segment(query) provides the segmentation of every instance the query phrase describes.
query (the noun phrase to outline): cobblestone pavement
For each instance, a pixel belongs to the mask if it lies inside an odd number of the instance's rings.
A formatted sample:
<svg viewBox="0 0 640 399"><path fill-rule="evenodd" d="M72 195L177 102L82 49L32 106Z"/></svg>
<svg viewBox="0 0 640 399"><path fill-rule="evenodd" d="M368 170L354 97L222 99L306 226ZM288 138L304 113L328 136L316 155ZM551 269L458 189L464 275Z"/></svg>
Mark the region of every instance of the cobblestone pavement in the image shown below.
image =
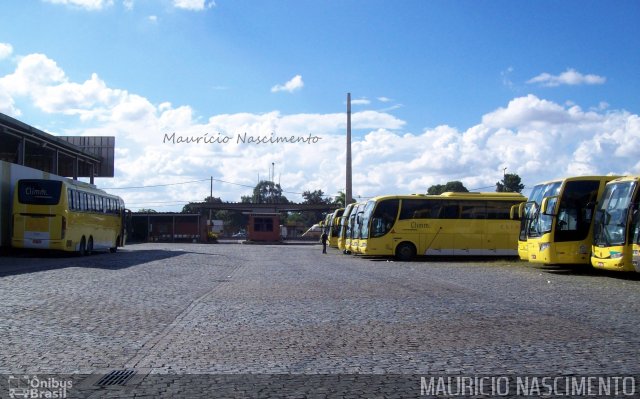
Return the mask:
<svg viewBox="0 0 640 399"><path fill-rule="evenodd" d="M22 397L20 389L32 389L34 376L45 384L38 389L74 397L417 397L431 377L508 376L513 391L514 376L627 376L625 394L640 396L640 279L636 276L539 267L514 260L470 260L402 262L346 256L331 248L325 256L317 245L242 245L144 244L129 246L115 254L102 253L83 258L54 255L0 256L0 397ZM113 370L133 370L131 379L120 385L106 386L98 380ZM465 392L478 397L496 396L476 391ZM61 380L70 384L62 393Z"/></svg>

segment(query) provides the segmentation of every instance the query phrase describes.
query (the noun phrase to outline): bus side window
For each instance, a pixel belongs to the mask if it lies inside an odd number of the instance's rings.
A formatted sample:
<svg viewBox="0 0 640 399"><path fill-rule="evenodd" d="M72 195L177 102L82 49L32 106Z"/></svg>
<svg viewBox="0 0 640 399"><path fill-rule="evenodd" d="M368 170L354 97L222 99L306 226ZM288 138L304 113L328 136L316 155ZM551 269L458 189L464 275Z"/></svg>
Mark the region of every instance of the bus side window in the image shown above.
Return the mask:
<svg viewBox="0 0 640 399"><path fill-rule="evenodd" d="M444 202L439 215L438 219L459 219L459 206L458 201Z"/></svg>
<svg viewBox="0 0 640 399"><path fill-rule="evenodd" d="M82 211L86 211L87 209L87 193L82 192L80 193L81 201L81 209Z"/></svg>
<svg viewBox="0 0 640 399"><path fill-rule="evenodd" d="M68 209L73 210L74 208L74 203L73 190L69 189L68 188L67 193Z"/></svg>

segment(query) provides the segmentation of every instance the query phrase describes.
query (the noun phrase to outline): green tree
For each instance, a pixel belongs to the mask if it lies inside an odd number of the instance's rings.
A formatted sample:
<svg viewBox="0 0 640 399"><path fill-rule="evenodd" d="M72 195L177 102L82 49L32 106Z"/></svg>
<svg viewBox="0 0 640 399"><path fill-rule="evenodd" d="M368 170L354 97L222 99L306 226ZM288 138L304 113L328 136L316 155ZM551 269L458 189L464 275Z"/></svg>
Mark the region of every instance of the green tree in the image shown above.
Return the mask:
<svg viewBox="0 0 640 399"><path fill-rule="evenodd" d="M316 190L312 191L305 191L302 195L304 199L303 204L322 205L326 204L329 205L333 203L332 199L324 194L322 190ZM307 211L299 213L305 226L309 227L315 223L323 218L323 211Z"/></svg>
<svg viewBox="0 0 640 399"><path fill-rule="evenodd" d="M521 193L525 186L521 183L521 179L519 175L515 174L505 174L501 182L496 182L496 192L514 192Z"/></svg>
<svg viewBox="0 0 640 399"><path fill-rule="evenodd" d="M208 215L208 210L203 208L197 207L195 207L193 203L189 203L185 205L184 205L182 210L181 213L199 213L202 215ZM224 202L220 199L221 198L209 196L205 198L203 202L208 203L222 203Z"/></svg>
<svg viewBox="0 0 640 399"><path fill-rule="evenodd" d="M254 189L253 192L252 202L257 203L289 203L288 199L283 195L283 191L279 184L275 184L274 182L270 181L265 181L263 180L258 183ZM243 203L246 197L242 197Z"/></svg>
<svg viewBox="0 0 640 399"><path fill-rule="evenodd" d="M146 208L142 208L138 210L137 213L157 213L157 211L153 209Z"/></svg>
<svg viewBox="0 0 640 399"><path fill-rule="evenodd" d="M302 195L304 199L303 204L331 204L332 200L324 194L322 190L316 190L312 191L304 191Z"/></svg>
<svg viewBox="0 0 640 399"><path fill-rule="evenodd" d="M458 181L450 181L443 185L439 184L433 185L427 190L427 194L432 195L437 195L441 194L445 192L468 192L468 189L464 186L462 182Z"/></svg>

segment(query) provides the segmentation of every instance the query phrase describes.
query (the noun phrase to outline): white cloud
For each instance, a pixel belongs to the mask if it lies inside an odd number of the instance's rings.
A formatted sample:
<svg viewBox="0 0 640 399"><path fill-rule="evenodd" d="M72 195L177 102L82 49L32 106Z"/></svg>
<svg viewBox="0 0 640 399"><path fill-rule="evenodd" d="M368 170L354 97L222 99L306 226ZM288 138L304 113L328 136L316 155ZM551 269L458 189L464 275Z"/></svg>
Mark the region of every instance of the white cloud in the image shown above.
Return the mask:
<svg viewBox="0 0 640 399"><path fill-rule="evenodd" d="M386 102L390 102L393 100L387 97L382 96L377 98L378 101L386 103Z"/></svg>
<svg viewBox="0 0 640 399"><path fill-rule="evenodd" d="M8 43L4 43L0 42L0 60L1 60L8 57L12 54L13 50L13 49L12 45Z"/></svg>
<svg viewBox="0 0 640 399"><path fill-rule="evenodd" d="M205 179L210 177L232 183L214 182L214 195L233 202L252 190L237 184L256 185L259 176L266 179L272 161L276 166L276 175L285 190L295 192L320 189L331 196L344 189L344 148L346 124L346 113L285 114L280 112L220 114L199 118L188 104L175 106L168 102L154 104L142 95L111 87L95 73L84 81L72 81L55 61L41 54L32 54L15 59L16 67L12 73L0 77L0 112L21 115L16 103L29 102L35 108L51 115L69 115L79 118L75 127L53 133L116 136L116 179L99 180L98 184L107 187L122 187L174 183ZM549 179L579 173L640 173L640 115L604 107L584 110L575 104L561 104L529 95L512 99L508 104L482 116L476 125L463 131L445 124L419 132L405 132L406 122L385 112L367 110L353 113L353 146L354 194L366 197L386 193L426 192L430 185L460 179L469 189L491 186L501 179L503 168L520 175L527 186ZM209 195L209 181L199 183L134 190L116 190L127 202L137 204L134 209L145 207L161 210L180 210L181 206L170 208L149 204L155 202L200 200ZM238 144L237 135L245 133L250 136L306 137L310 135L320 137L316 144ZM165 134L174 134L184 137L208 137L209 143L175 144L164 142ZM212 141L227 136L232 138L226 143ZM290 199L300 201L301 197L288 193Z"/></svg>
<svg viewBox="0 0 640 399"><path fill-rule="evenodd" d="M87 10L100 10L106 7L113 5L113 0L43 0L53 4L59 4L73 6L86 9Z"/></svg>
<svg viewBox="0 0 640 399"><path fill-rule="evenodd" d="M559 75L552 75L548 73L543 73L527 81L530 84L541 84L542 86L553 87L564 85L597 85L606 83L606 78L604 77L592 74L583 74L573 69L568 69Z"/></svg>
<svg viewBox="0 0 640 399"><path fill-rule="evenodd" d="M123 0L123 6L128 10L132 10L134 7L134 0Z"/></svg>
<svg viewBox="0 0 640 399"><path fill-rule="evenodd" d="M275 92L286 91L291 93L297 90L300 90L304 85L301 75L295 75L292 79L288 81L283 85L276 85L271 88L271 92Z"/></svg>
<svg viewBox="0 0 640 399"><path fill-rule="evenodd" d="M157 23L158 21L158 17L155 15L150 15L147 17L148 21L149 21L153 23Z"/></svg>
<svg viewBox="0 0 640 399"><path fill-rule="evenodd" d="M351 101L351 104L354 105L368 105L372 102L371 101L365 98L361 98L359 99L355 99Z"/></svg>
<svg viewBox="0 0 640 399"><path fill-rule="evenodd" d="M214 1L207 2L206 0L173 0L174 7L187 10L197 11L201 11L207 8L211 8L216 6Z"/></svg>

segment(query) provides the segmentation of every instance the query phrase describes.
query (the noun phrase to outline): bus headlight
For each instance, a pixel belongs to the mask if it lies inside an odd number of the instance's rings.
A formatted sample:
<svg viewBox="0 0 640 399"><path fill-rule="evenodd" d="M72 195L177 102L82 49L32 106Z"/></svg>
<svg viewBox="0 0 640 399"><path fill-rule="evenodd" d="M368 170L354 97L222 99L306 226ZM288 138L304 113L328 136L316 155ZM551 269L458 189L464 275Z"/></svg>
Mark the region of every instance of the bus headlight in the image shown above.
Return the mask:
<svg viewBox="0 0 640 399"><path fill-rule="evenodd" d="M540 244L539 245L539 251L541 252L546 250L550 247L550 243L542 243Z"/></svg>

